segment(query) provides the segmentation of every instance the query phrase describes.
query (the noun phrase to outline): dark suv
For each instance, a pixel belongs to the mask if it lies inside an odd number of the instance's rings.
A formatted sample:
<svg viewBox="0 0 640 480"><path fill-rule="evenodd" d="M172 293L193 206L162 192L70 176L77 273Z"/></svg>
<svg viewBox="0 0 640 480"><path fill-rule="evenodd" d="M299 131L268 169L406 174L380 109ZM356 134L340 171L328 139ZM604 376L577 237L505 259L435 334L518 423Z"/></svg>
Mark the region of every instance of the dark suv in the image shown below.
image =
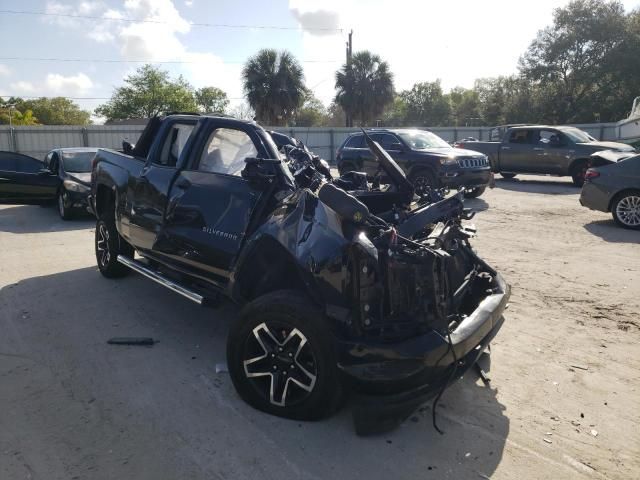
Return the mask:
<svg viewBox="0 0 640 480"><path fill-rule="evenodd" d="M479 197L485 190L491 179L491 172L487 156L481 153L452 147L441 138L429 131L413 129L370 129L367 133L385 149L400 166L418 191L427 187L466 188L465 197ZM354 133L347 137L337 152L337 165L341 175L349 171L363 171L373 178L379 170L379 164L368 148L363 133Z"/></svg>

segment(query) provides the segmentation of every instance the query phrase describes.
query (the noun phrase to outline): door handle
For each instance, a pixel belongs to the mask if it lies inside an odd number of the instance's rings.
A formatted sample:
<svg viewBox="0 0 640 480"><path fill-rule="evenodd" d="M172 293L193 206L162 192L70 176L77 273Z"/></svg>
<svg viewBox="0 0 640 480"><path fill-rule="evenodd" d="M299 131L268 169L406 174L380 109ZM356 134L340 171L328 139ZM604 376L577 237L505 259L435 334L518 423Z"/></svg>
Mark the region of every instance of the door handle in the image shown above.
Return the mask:
<svg viewBox="0 0 640 480"><path fill-rule="evenodd" d="M10 181L10 179L2 177L0 177L0 181Z"/></svg>
<svg viewBox="0 0 640 480"><path fill-rule="evenodd" d="M508 147L504 146L500 148L503 150L510 150L511 148L512 147Z"/></svg>
<svg viewBox="0 0 640 480"><path fill-rule="evenodd" d="M544 148L533 148L533 151L544 151Z"/></svg>

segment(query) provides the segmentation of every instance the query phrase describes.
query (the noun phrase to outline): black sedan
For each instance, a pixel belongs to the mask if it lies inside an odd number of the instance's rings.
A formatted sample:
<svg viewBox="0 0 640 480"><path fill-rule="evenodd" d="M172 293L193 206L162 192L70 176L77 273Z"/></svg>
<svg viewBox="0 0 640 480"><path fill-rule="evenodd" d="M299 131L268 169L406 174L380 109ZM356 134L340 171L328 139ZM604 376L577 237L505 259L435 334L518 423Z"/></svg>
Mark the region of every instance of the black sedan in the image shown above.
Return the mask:
<svg viewBox="0 0 640 480"><path fill-rule="evenodd" d="M60 217L66 220L72 218L75 213L86 210L87 204L87 196L90 191L90 181L92 161L97 149L93 148L62 148L52 150L46 155L43 161L22 154L11 152L0 152L0 203L13 204L46 204L56 200Z"/></svg>
<svg viewBox="0 0 640 480"><path fill-rule="evenodd" d="M620 160L616 163L587 170L585 177L585 182L582 188L580 203L593 210L611 212L616 223L625 228L640 230L640 154Z"/></svg>

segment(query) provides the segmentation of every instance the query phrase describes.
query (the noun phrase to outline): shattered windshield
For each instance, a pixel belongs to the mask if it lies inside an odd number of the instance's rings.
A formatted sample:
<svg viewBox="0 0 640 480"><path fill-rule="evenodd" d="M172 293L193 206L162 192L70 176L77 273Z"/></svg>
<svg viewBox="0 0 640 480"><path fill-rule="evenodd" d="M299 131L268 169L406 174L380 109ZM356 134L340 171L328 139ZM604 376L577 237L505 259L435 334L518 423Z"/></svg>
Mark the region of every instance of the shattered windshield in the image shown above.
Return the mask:
<svg viewBox="0 0 640 480"><path fill-rule="evenodd" d="M436 135L430 132L415 130L417 131L400 132L397 134L409 145L412 150L423 150L437 148L451 148L449 144Z"/></svg>

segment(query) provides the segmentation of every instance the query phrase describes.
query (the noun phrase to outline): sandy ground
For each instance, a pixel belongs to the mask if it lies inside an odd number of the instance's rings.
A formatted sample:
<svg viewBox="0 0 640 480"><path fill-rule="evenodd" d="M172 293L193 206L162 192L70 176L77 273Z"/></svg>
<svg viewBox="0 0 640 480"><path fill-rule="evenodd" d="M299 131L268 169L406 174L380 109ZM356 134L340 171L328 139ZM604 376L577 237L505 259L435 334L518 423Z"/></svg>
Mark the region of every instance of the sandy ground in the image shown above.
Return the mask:
<svg viewBox="0 0 640 480"><path fill-rule="evenodd" d="M640 233L618 229L607 214L589 211L578 205L578 191L563 179L524 177L515 181L498 180L496 189L469 203L480 211L474 220L480 232L475 244L481 255L503 272L514 288L506 323L492 346L491 389L470 375L445 392L438 417L444 436L432 429L428 405L391 434L366 438L355 437L348 406L331 419L316 423L298 423L268 416L251 409L239 400L226 373L216 374L215 364L224 361L225 332L236 311L229 305L216 310L201 308L136 274L115 282L101 278L94 265L91 220L61 222L53 209L25 206L0 207L0 479L273 479L364 478L369 479L474 478L640 478ZM152 336L161 342L151 348L109 346L104 341L113 336Z"/></svg>

